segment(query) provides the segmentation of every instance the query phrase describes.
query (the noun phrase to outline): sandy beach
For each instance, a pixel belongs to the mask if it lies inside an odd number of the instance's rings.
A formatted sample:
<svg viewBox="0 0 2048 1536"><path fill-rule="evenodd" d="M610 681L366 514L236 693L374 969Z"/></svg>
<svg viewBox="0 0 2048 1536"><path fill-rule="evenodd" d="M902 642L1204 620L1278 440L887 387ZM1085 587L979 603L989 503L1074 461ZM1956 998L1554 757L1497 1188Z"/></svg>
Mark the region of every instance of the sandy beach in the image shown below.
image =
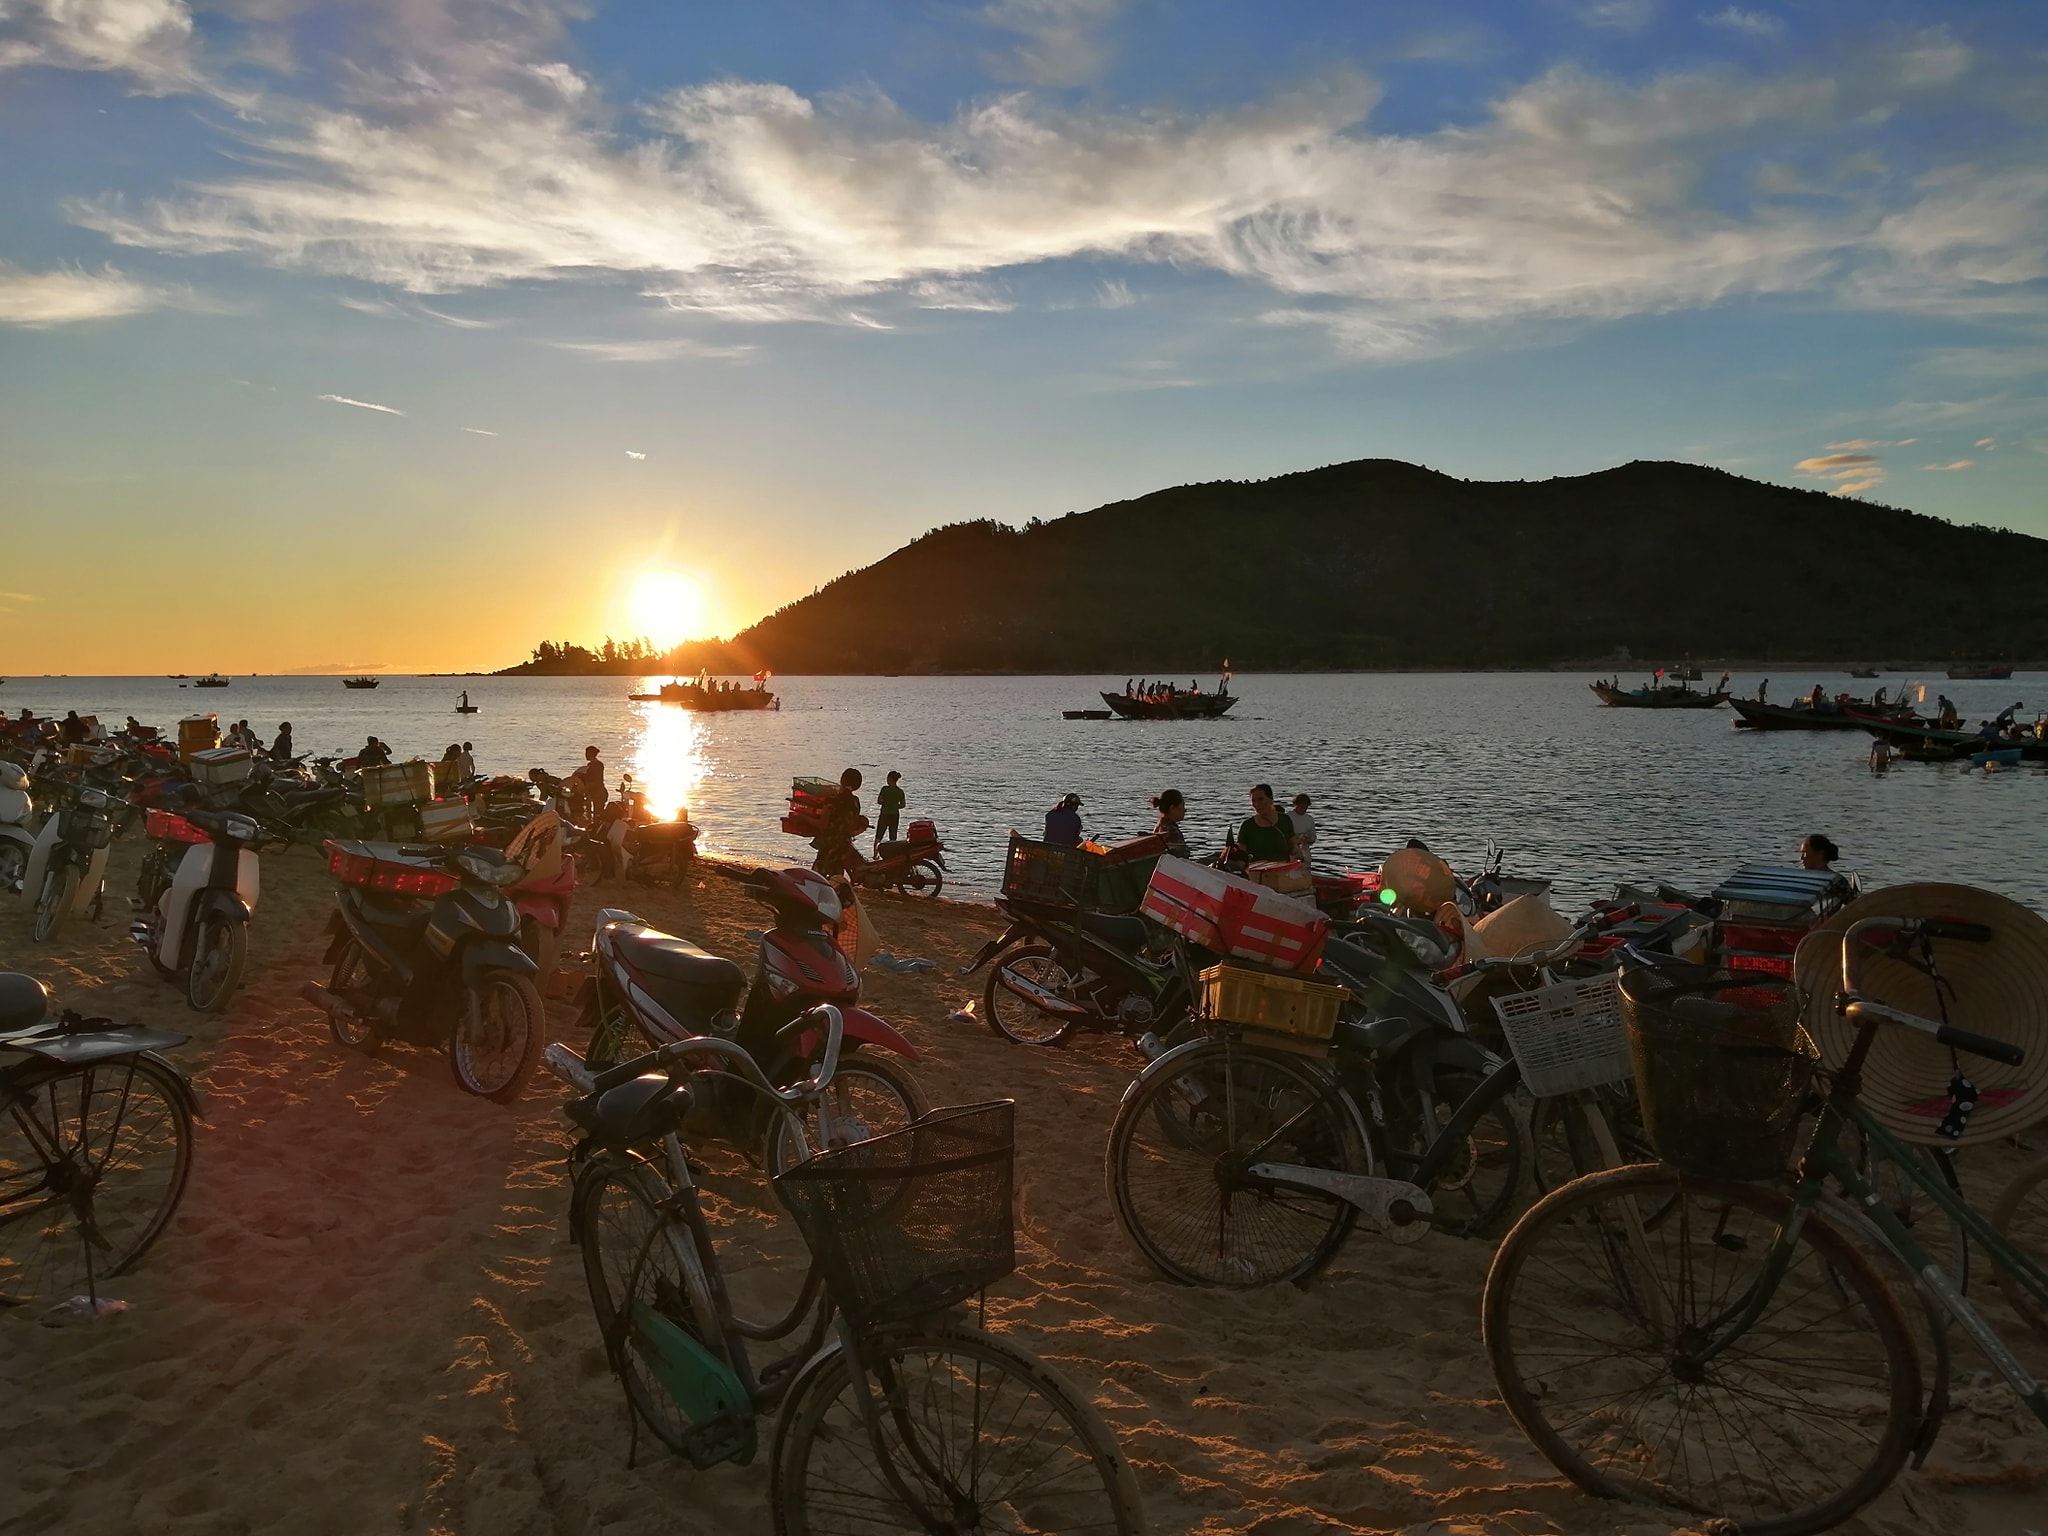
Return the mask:
<svg viewBox="0 0 2048 1536"><path fill-rule="evenodd" d="M65 1005L190 1032L175 1057L196 1080L206 1113L184 1206L140 1268L111 1287L133 1310L109 1321L52 1328L0 1318L0 1531L215 1536L585 1536L750 1536L770 1529L761 1465L694 1472L643 1440L637 1467L627 1467L627 1410L606 1368L565 1221L563 1090L544 1074L509 1108L462 1096L441 1056L395 1045L374 1059L342 1051L298 990L320 967L329 887L314 858L296 852L266 858L247 986L222 1016L193 1015L125 938L125 901L43 949L29 943L26 903L0 904L0 965L37 974ZM1121 1043L1093 1039L1059 1051L1026 1051L944 1017L972 994L953 972L1000 920L992 908L879 900L873 909L884 949L939 962L924 974L869 973L866 1001L928 1053L918 1071L937 1104L1013 1096L1019 1103L1020 1270L989 1299L989 1323L1055 1362L1102 1410L1137 1467L1155 1533L1518 1533L1650 1536L1689 1528L1654 1510L1601 1504L1558 1480L1499 1407L1476 1321L1490 1245L1437 1237L1400 1249L1357 1237L1320 1283L1246 1295L1186 1290L1155 1277L1118 1231L1102 1188L1101 1153L1111 1114L1136 1060ZM2018 1536L2048 1524L2048 1441L1959 1339L1956 1406L1934 1457L1847 1528L1864 1536ZM681 893L620 884L580 891L571 942L581 948L600 897L749 964L758 910L710 871ZM758 1175L711 1151L713 1209L737 1265L790 1253ZM131 889L139 840L118 844L108 890L117 899ZM569 1038L569 1008L554 1002L555 1036Z"/></svg>

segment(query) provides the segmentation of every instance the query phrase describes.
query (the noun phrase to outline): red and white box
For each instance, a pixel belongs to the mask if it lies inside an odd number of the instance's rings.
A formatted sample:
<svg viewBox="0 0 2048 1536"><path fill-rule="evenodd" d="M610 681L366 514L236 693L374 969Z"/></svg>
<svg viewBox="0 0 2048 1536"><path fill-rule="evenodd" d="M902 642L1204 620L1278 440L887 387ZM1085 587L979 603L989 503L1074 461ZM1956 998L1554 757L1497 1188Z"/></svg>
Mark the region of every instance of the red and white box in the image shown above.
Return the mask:
<svg viewBox="0 0 2048 1536"><path fill-rule="evenodd" d="M1318 964L1329 929L1328 918L1300 900L1240 877L1174 857L1161 857L1153 873L1139 912L1204 948L1236 958L1294 971L1311 971Z"/></svg>

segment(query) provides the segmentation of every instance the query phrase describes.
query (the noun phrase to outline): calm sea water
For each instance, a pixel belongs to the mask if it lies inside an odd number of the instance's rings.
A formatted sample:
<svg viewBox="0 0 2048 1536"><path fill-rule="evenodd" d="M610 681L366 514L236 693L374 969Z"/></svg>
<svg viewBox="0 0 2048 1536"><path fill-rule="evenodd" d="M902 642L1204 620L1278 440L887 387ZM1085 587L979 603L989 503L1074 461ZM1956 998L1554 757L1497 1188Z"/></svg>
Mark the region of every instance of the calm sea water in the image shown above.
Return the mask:
<svg viewBox="0 0 2048 1536"><path fill-rule="evenodd" d="M1237 711L1223 721L1158 723L1063 721L1061 709L1095 706L1104 678L776 678L781 712L701 716L625 698L644 686L630 679L387 679L377 691L345 691L337 678L236 678L227 690L191 692L164 678L8 678L0 707L162 723L202 710L251 720L267 739L288 718L301 749L346 754L373 732L405 755L438 756L450 741L470 739L485 770L572 769L595 743L614 774L631 771L665 810L687 805L711 852L768 860L805 861L810 848L777 827L792 776L834 777L849 764L866 774L865 806L889 768L902 770L911 816L938 822L962 895L992 892L1009 829L1036 834L1045 811L1066 790L1080 793L1090 834L1108 839L1151 830L1147 796L1170 785L1186 793L1194 842L1219 844L1254 781L1314 797L1322 868L1370 868L1408 837L1419 836L1461 868L1476 863L1490 837L1509 848L1509 872L1556 879L1566 900L1596 895L1616 880L1659 876L1701 888L1746 860L1789 859L1804 832L1826 831L1869 885L1930 878L1983 884L2040 907L2048 896L2048 775L2033 767L1988 775L1906 763L1874 778L1862 733L1755 733L1733 729L1731 712L1614 711L1598 707L1580 674L1351 675L1239 676ZM2042 678L2023 676L2007 683L1938 683L1973 720L2020 699L2048 707ZM1839 673L1774 675L1771 694L1783 699L1810 687L1867 690ZM480 714L452 713L465 685Z"/></svg>

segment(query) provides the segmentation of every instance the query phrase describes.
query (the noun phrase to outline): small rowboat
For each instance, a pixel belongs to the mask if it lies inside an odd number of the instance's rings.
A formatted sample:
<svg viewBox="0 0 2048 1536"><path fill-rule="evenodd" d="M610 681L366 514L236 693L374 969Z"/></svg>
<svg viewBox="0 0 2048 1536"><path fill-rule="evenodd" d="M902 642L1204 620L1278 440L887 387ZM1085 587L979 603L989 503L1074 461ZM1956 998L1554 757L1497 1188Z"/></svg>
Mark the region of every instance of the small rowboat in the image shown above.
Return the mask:
<svg viewBox="0 0 2048 1536"><path fill-rule="evenodd" d="M1104 692L1100 695L1109 708L1122 718L1139 720L1213 719L1223 717L1238 701L1238 696L1227 693L1201 693L1176 690L1169 694L1142 697Z"/></svg>
<svg viewBox="0 0 2048 1536"><path fill-rule="evenodd" d="M1646 686L1625 690L1614 683L1599 681L1589 685L1603 705L1616 708L1677 708L1712 709L1729 700L1731 696L1729 690L1696 691L1685 685Z"/></svg>
<svg viewBox="0 0 2048 1536"><path fill-rule="evenodd" d="M355 690L374 689L380 686L381 679L368 676L343 678L343 686L347 689Z"/></svg>

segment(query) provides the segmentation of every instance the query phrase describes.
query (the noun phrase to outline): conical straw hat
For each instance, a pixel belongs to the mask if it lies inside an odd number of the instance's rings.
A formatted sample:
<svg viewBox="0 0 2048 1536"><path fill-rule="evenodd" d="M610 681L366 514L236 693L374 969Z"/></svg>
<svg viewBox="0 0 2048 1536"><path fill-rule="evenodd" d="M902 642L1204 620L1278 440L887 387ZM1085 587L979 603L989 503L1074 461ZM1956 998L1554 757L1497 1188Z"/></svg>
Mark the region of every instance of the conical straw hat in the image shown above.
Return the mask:
<svg viewBox="0 0 2048 1536"><path fill-rule="evenodd" d="M1933 952L1940 974L1953 990L1945 994L1947 1023L2020 1046L2027 1058L2018 1068L1941 1046L1925 1033L1898 1026L1881 1026L1864 1068L1862 1102L1880 1124L1911 1145L1955 1146L2010 1135L2048 1117L2048 921L2022 905L1992 892L1960 885L1925 883L1892 887L1866 895L1832 915L1798 950L1795 979L1803 1002L1803 1019L1830 1068L1843 1064L1859 1029L1834 1011L1842 987L1840 935L1854 922L1870 916L1943 917L1984 924L1994 933L1989 943L1936 939ZM1873 949L1858 970L1863 995L1930 1019L1945 1018L1932 982L1918 971ZM1935 1134L1949 1107L1949 1082L1958 1069L1977 1087L1981 1096L1959 1143Z"/></svg>

